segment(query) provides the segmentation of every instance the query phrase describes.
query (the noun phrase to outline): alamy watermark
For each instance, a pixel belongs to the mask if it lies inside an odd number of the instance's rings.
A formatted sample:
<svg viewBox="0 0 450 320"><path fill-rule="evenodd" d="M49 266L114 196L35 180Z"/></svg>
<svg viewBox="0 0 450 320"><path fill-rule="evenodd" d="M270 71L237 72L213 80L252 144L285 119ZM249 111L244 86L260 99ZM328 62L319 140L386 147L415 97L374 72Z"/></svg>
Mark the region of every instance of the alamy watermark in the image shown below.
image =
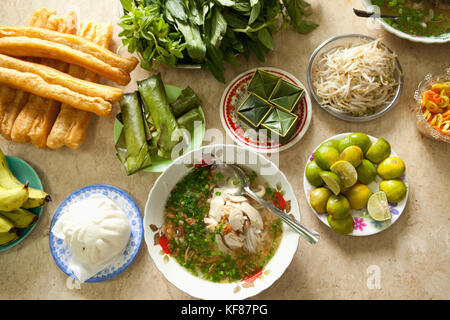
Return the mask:
<svg viewBox="0 0 450 320"><path fill-rule="evenodd" d="M366 273L368 276L366 283L368 289L371 290L380 290L381 288L381 270L379 266L377 265L371 265L366 269Z"/></svg>

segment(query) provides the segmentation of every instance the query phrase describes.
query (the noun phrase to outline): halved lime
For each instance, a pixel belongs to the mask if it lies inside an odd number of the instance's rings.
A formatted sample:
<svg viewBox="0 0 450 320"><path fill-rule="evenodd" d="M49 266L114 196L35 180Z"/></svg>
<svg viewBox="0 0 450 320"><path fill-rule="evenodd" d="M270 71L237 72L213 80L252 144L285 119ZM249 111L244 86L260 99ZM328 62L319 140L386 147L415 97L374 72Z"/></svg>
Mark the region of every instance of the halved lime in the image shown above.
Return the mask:
<svg viewBox="0 0 450 320"><path fill-rule="evenodd" d="M321 171L320 176L323 180L325 183L334 194L337 195L339 194L341 190L342 182L340 178L334 173L327 171Z"/></svg>
<svg viewBox="0 0 450 320"><path fill-rule="evenodd" d="M385 193L381 191L374 193L369 199L367 205L367 209L368 213L374 220L379 221L385 221L391 219L391 216L388 201Z"/></svg>
<svg viewBox="0 0 450 320"><path fill-rule="evenodd" d="M336 162L331 166L330 170L334 173L341 179L342 183L342 187L347 188L352 186L357 182L358 178L358 176L356 170L352 164L350 162L342 160L340 160Z"/></svg>
<svg viewBox="0 0 450 320"><path fill-rule="evenodd" d="M320 176L320 174L323 170L318 166L315 160L313 160L307 164L305 171L305 175L308 181L314 186L318 187L323 186L324 182Z"/></svg>

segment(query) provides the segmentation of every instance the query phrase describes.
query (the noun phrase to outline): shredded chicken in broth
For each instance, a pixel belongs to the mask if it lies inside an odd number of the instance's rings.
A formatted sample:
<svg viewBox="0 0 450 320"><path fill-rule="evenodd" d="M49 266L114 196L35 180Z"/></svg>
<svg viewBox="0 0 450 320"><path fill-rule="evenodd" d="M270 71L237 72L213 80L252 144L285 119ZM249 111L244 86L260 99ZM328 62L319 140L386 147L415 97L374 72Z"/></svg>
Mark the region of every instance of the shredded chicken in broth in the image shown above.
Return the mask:
<svg viewBox="0 0 450 320"><path fill-rule="evenodd" d="M178 183L172 191L166 205L165 220L163 231L168 240L168 245L172 256L183 266L194 274L215 282L230 282L244 279L254 274L263 268L274 254L279 245L282 234L282 227L281 222L276 216L253 200L244 196L233 196L214 186L218 178L208 166L194 169ZM274 191L259 178L252 181L252 189L268 201L273 201Z"/></svg>
<svg viewBox="0 0 450 320"><path fill-rule="evenodd" d="M373 114L379 108L387 105L395 95L396 88L398 84L395 77L396 63L396 55L388 50L378 39L362 44L349 47L336 47L323 54L315 65L313 72L313 84L323 106L342 113L347 113L357 116Z"/></svg>

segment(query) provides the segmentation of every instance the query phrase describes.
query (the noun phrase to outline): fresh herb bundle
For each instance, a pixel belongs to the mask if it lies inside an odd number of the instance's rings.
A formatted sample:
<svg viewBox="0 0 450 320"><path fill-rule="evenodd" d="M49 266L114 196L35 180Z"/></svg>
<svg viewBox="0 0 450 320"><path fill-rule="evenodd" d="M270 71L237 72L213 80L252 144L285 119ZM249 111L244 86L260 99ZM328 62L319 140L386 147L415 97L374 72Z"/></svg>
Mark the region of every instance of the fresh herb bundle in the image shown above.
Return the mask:
<svg viewBox="0 0 450 320"><path fill-rule="evenodd" d="M132 53L137 52L140 57L142 68L152 71L161 64L169 66L197 64L209 69L219 81L224 82L224 61L234 66L239 65L235 56L242 53L247 59L252 52L259 60L264 61L264 57L267 52L274 49L273 36L278 30L291 26L299 33L308 33L316 28L317 24L303 18L311 14L310 4L303 0L120 0L126 12L119 21L119 26L124 29L120 34L124 46L128 46L128 51Z"/></svg>

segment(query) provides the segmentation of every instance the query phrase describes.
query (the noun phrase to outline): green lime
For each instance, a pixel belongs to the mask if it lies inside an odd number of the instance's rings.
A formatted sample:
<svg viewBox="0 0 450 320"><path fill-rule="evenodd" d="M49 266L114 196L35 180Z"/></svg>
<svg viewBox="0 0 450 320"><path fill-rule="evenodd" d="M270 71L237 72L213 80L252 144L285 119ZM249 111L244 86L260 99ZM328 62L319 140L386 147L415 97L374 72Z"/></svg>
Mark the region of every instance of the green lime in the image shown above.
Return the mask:
<svg viewBox="0 0 450 320"><path fill-rule="evenodd" d="M337 149L331 147L325 146L321 146L314 152L313 156L318 166L324 170L329 170L332 164L337 161L339 157L339 153Z"/></svg>
<svg viewBox="0 0 450 320"><path fill-rule="evenodd" d="M329 215L327 219L330 226L336 233L341 234L347 234L351 233L354 229L354 221L352 216L350 215L347 216L342 219L337 219L330 215Z"/></svg>
<svg viewBox="0 0 450 320"><path fill-rule="evenodd" d="M365 154L371 145L371 141L369 137L366 134L358 132L355 132L346 137L342 138L339 143L339 150L340 152L344 151L347 147L352 146L356 146L360 147L364 154Z"/></svg>
<svg viewBox="0 0 450 320"><path fill-rule="evenodd" d="M321 186L325 183L324 182L320 176L320 174L323 170L319 167L315 161L313 160L307 164L305 171L305 175L307 179L312 185L317 187Z"/></svg>
<svg viewBox="0 0 450 320"><path fill-rule="evenodd" d="M340 160L336 162L331 166L330 170L334 173L341 179L343 188L347 188L352 186L357 182L358 176L356 170L350 162L342 160Z"/></svg>
<svg viewBox="0 0 450 320"><path fill-rule="evenodd" d="M333 139L329 140L321 144L320 146L325 146L334 148L338 150L339 148L339 141L337 140L336 140Z"/></svg>
<svg viewBox="0 0 450 320"><path fill-rule="evenodd" d="M325 183L335 195L339 194L341 190L342 182L340 178L335 174L331 172L327 171L321 171L320 176L323 180Z"/></svg>
<svg viewBox="0 0 450 320"><path fill-rule="evenodd" d="M375 167L369 160L365 159L363 159L361 163L356 169L358 176L358 180L362 183L367 185L371 183L375 178L377 174L376 168Z"/></svg>
<svg viewBox="0 0 450 320"><path fill-rule="evenodd" d="M379 221L385 221L391 219L391 216L388 202L387 197L385 193L381 191L379 191L372 195L369 199L367 205L367 209L368 213L374 220Z"/></svg>
<svg viewBox="0 0 450 320"><path fill-rule="evenodd" d="M400 177L405 171L405 165L403 161L398 157L388 157L379 164L377 168L377 173L384 179L394 179Z"/></svg>
<svg viewBox="0 0 450 320"><path fill-rule="evenodd" d="M355 168L360 165L363 158L363 153L360 147L356 146L349 146L342 151L339 157L340 160L342 160L350 162Z"/></svg>
<svg viewBox="0 0 450 320"><path fill-rule="evenodd" d="M379 188L379 190L384 192L386 194L388 202L391 203L397 203L403 200L405 197L407 193L407 188L405 184L402 180L396 179L392 179L394 180L384 180L380 183Z"/></svg>
<svg viewBox="0 0 450 320"><path fill-rule="evenodd" d="M312 191L310 195L310 203L312 208L317 212L321 214L325 213L326 212L326 208L327 202L329 198L332 194L330 190L324 187L320 187L322 188L317 188Z"/></svg>
<svg viewBox="0 0 450 320"><path fill-rule="evenodd" d="M352 209L357 210L364 209L367 205L368 200L372 194L372 191L366 185L362 184L356 184L349 190L345 193L346 196L350 203Z"/></svg>
<svg viewBox="0 0 450 320"><path fill-rule="evenodd" d="M351 207L349 202L347 198L345 196L341 195L331 195L327 201L326 210L328 214L333 216L336 219L341 219L345 217L350 214Z"/></svg>
<svg viewBox="0 0 450 320"><path fill-rule="evenodd" d="M369 149L366 154L366 158L372 162L377 164L379 163L388 157L391 153L391 148L389 142L383 138L379 138Z"/></svg>

